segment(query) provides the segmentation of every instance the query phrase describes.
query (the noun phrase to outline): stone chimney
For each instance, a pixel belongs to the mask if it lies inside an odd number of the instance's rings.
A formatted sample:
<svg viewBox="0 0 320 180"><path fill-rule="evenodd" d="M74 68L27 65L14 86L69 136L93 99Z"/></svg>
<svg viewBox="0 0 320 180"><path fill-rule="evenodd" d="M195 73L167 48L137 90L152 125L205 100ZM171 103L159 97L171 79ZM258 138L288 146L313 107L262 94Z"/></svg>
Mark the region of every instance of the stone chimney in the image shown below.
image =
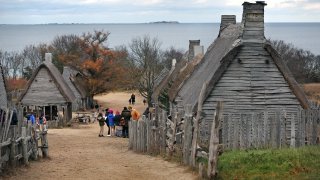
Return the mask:
<svg viewBox="0 0 320 180"><path fill-rule="evenodd" d="M50 63L52 63L52 54L50 53L45 53L45 62Z"/></svg>
<svg viewBox="0 0 320 180"><path fill-rule="evenodd" d="M171 68L172 70L175 69L176 63L176 59L172 59L172 64Z"/></svg>
<svg viewBox="0 0 320 180"><path fill-rule="evenodd" d="M230 24L236 24L236 16L234 15L221 15L221 21L219 35L220 33L220 32Z"/></svg>
<svg viewBox="0 0 320 180"><path fill-rule="evenodd" d="M243 6L242 27L243 25L243 40L263 40L265 39L264 32L264 8L267 4L263 1L256 1L256 3L253 3L245 2L242 4Z"/></svg>
<svg viewBox="0 0 320 180"><path fill-rule="evenodd" d="M202 55L203 53L203 46L200 46L200 40L189 40L189 46L188 61L190 61L197 55L201 53Z"/></svg>

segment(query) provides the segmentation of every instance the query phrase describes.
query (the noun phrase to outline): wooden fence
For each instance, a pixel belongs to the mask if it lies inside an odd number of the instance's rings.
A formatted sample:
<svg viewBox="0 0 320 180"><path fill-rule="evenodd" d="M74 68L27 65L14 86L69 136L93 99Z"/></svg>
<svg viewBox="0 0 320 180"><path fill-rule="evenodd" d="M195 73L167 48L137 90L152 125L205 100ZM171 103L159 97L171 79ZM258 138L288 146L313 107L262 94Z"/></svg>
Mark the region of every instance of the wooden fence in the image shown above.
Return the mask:
<svg viewBox="0 0 320 180"><path fill-rule="evenodd" d="M10 125L13 113L14 112L9 110L5 111L1 110L2 112L0 118L0 173L6 168L10 166L14 167L20 163L27 164L29 163L29 159L36 160L38 157L38 148L40 148L42 152L42 157L48 157L48 150L47 131L44 127L41 131L30 124L24 124L20 118L18 125ZM38 145L40 140L42 144Z"/></svg>
<svg viewBox="0 0 320 180"><path fill-rule="evenodd" d="M153 154L157 154L161 153L171 157L175 153L182 154L181 161L185 164L196 168L196 159L201 158L209 159L210 167L214 165L217 158L213 155L219 151L227 149L267 148L298 147L306 145L314 145L319 144L320 132L320 109L299 110L297 114L291 114L289 118L286 112L277 110L272 111L254 112L239 112L231 114L223 114L223 112L215 113L213 121L208 128L211 133L208 135L212 136L212 131L217 135L207 138L210 142L206 148L199 147L202 136L199 136L199 127L202 107L198 107L197 117L194 117L190 109L187 105L184 111L179 112L175 109L171 110L172 114L167 116L167 112L156 107L154 113L148 118L144 117L138 121L131 121L129 124L129 149L139 152L145 152ZM211 168L210 173L208 169L207 175L210 177L214 176L215 171ZM216 147L209 147L213 145L214 143ZM203 164L198 167L203 167Z"/></svg>
<svg viewBox="0 0 320 180"><path fill-rule="evenodd" d="M319 144L320 110L298 110L297 113L291 113L290 117L287 116L285 111L276 110L274 111L255 112L249 113L250 112L241 113L241 112L230 114L224 114L221 122L222 126L220 130L220 142L224 147L226 149L237 149L260 148L266 148L273 147L271 148L294 147L298 147L306 145L312 145Z"/></svg>

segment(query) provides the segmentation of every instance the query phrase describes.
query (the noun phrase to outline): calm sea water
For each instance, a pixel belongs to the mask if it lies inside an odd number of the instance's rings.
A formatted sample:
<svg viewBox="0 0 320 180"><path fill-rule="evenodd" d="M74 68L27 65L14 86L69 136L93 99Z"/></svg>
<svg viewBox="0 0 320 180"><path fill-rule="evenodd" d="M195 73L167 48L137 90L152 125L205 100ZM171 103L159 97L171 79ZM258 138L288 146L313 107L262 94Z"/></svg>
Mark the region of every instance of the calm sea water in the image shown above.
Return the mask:
<svg viewBox="0 0 320 180"><path fill-rule="evenodd" d="M188 49L188 41L192 39L200 39L205 49L210 45L217 36L219 28L219 23L183 23L179 24L69 24L35 25L0 25L0 49L7 51L21 51L26 45L42 43L50 43L57 35L74 34L80 35L84 32L93 32L93 30L103 30L111 33L108 40L108 47L112 48L121 45L128 45L132 39L140 36L147 35L158 38L162 44L162 49L168 48L171 46L184 50ZM316 55L320 55L320 23L266 23L265 28L265 36L272 39L283 40L305 50L309 50Z"/></svg>

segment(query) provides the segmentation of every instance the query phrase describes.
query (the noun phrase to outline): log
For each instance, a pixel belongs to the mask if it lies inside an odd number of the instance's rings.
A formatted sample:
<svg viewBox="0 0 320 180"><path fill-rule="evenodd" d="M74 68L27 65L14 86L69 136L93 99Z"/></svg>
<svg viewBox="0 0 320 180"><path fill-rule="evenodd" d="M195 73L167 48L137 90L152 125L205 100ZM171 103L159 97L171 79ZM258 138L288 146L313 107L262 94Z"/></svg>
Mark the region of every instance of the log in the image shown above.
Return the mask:
<svg viewBox="0 0 320 180"><path fill-rule="evenodd" d="M5 147L11 145L11 140L10 137L7 141L0 143L0 148Z"/></svg>
<svg viewBox="0 0 320 180"><path fill-rule="evenodd" d="M192 114L191 105L187 105L185 108L185 116L184 131L183 148L183 163L187 165L191 164L190 163L191 148L192 140L192 123L193 119Z"/></svg>
<svg viewBox="0 0 320 180"><path fill-rule="evenodd" d="M26 132L26 127L22 127L22 132L21 130L22 134L21 132L22 140L22 149L23 161L25 165L28 165L29 164L28 159L29 159L28 152L27 147L28 149L27 145Z"/></svg>
<svg viewBox="0 0 320 180"><path fill-rule="evenodd" d="M220 122L222 115L223 108L223 104L220 100L217 105L216 112L216 114L212 123L210 138L209 147L209 154L208 165L207 174L210 179L212 179L216 176L217 170L216 171L217 166L218 154L219 136L219 130Z"/></svg>
<svg viewBox="0 0 320 180"><path fill-rule="evenodd" d="M43 130L41 133L41 149L43 158L49 157L48 156L48 147L47 132L49 130L45 129L47 130Z"/></svg>
<svg viewBox="0 0 320 180"><path fill-rule="evenodd" d="M16 153L16 142L13 138L11 141L10 148L10 165L13 167L17 166L16 165L15 155Z"/></svg>

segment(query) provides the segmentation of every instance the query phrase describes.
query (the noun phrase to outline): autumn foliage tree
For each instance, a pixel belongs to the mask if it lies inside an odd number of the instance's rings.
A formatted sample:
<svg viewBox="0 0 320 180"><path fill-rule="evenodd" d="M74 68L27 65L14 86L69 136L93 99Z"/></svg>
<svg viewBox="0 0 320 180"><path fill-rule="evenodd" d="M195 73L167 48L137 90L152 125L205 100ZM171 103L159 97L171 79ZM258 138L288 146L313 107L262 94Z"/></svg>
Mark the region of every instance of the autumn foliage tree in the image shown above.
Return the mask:
<svg viewBox="0 0 320 180"><path fill-rule="evenodd" d="M88 94L92 96L97 94L107 92L119 88L119 82L126 82L127 77L124 75L127 70L125 63L127 55L127 52L124 50L112 50L105 46L108 39L109 33L101 31L95 31L92 33L85 33L80 37L74 35L57 37L53 43L55 51L60 62L73 68L77 70L86 77L79 82L87 89Z"/></svg>

